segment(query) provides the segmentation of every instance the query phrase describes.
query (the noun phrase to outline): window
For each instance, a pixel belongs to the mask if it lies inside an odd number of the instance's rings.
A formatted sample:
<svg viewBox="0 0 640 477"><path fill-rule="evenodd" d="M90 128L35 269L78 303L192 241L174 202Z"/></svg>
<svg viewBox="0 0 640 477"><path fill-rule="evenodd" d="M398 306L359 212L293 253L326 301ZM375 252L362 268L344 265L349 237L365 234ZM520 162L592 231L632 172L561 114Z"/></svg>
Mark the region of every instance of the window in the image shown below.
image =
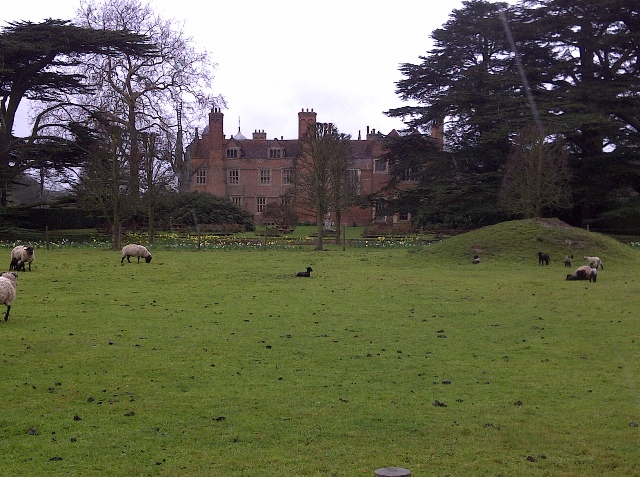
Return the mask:
<svg viewBox="0 0 640 477"><path fill-rule="evenodd" d="M282 185L291 185L293 182L293 169L282 169Z"/></svg>
<svg viewBox="0 0 640 477"><path fill-rule="evenodd" d="M236 205L240 207L244 206L243 205L242 197L240 196L232 196L231 199L232 202Z"/></svg>
<svg viewBox="0 0 640 477"><path fill-rule="evenodd" d="M399 212L398 215L398 220L401 221L408 221L409 219L409 213L407 212Z"/></svg>
<svg viewBox="0 0 640 477"><path fill-rule="evenodd" d="M228 148L226 151L226 157L229 158L237 158L239 154L238 148Z"/></svg>
<svg viewBox="0 0 640 477"><path fill-rule="evenodd" d="M388 161L383 159L375 159L374 162L374 172L379 173L383 173L388 171Z"/></svg>
<svg viewBox="0 0 640 477"><path fill-rule="evenodd" d="M375 200L374 206L375 208L375 216L376 218L383 217L387 215L388 215L388 203L386 199L382 198Z"/></svg>
<svg viewBox="0 0 640 477"><path fill-rule="evenodd" d="M196 171L195 177L195 181L196 185L205 185L206 183L206 169L202 168L201 168Z"/></svg>
<svg viewBox="0 0 640 477"><path fill-rule="evenodd" d="M360 169L348 169L347 172L347 182L349 186L354 194L360 194Z"/></svg>
<svg viewBox="0 0 640 477"><path fill-rule="evenodd" d="M271 183L271 170L267 169L261 169L260 172L260 185L270 185Z"/></svg>
<svg viewBox="0 0 640 477"><path fill-rule="evenodd" d="M256 200L256 209L257 213L261 213L264 211L266 204L266 197L257 197Z"/></svg>
<svg viewBox="0 0 640 477"><path fill-rule="evenodd" d="M274 158L281 158L281 148L270 148L269 151L269 158L273 159Z"/></svg>
<svg viewBox="0 0 640 477"><path fill-rule="evenodd" d="M228 171L228 184L231 185L235 185L239 184L239 170L237 169L232 169Z"/></svg>
<svg viewBox="0 0 640 477"><path fill-rule="evenodd" d="M400 179L405 182L417 182L418 180L418 174L416 170L412 168L410 168L403 171L403 172Z"/></svg>

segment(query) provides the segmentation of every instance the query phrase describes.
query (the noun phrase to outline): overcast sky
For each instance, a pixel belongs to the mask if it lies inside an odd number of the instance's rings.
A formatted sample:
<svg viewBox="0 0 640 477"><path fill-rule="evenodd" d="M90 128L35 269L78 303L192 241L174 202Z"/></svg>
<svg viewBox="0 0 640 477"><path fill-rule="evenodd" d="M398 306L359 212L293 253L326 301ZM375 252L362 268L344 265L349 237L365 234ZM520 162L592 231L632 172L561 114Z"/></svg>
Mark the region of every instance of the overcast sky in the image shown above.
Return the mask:
<svg viewBox="0 0 640 477"><path fill-rule="evenodd" d="M395 92L395 83L402 78L397 67L402 63L420 63L419 57L432 48L430 33L445 23L453 9L461 8L462 0L400 0L396 2L377 3L369 0L328 0L306 2L283 0L207 0L150 0L154 10L164 16L184 23L184 30L198 48L207 50L218 65L213 83L214 93L223 95L228 103L224 113L224 131L227 137L237 132L239 122L243 134L249 138L254 130L265 130L268 138L297 138L297 113L303 109L314 109L320 122L333 122L341 132L357 138L359 131L364 136L368 127L384 133L403 128L401 121L383 115L385 110L404 106ZM27 20L37 22L47 18L72 19L79 5L79 0L32 0L25 2L5 0L0 11L0 25L5 26L7 21Z"/></svg>

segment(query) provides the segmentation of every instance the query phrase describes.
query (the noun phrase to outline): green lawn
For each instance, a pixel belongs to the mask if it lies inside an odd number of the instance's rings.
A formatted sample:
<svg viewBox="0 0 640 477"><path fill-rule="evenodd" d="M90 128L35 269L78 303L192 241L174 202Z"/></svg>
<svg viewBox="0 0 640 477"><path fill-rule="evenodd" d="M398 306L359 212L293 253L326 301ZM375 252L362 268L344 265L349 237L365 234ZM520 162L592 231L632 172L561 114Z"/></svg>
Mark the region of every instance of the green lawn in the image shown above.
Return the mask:
<svg viewBox="0 0 640 477"><path fill-rule="evenodd" d="M534 239L530 257L503 259L494 251L477 267L464 258L469 243L452 252L430 247L337 249L319 253L304 249L262 251L214 250L201 251L153 250L153 262L120 265L120 253L96 248L37 249L32 271L19 274L18 295L8 322L1 322L0 385L3 412L0 417L0 466L3 475L218 476L370 476L377 467L408 467L415 476L568 476L639 475L640 421L640 260L636 252L621 258L608 249L597 283L564 281L567 271L557 259L548 267L537 266L538 240ZM293 277L308 265L314 270L310 279Z"/></svg>

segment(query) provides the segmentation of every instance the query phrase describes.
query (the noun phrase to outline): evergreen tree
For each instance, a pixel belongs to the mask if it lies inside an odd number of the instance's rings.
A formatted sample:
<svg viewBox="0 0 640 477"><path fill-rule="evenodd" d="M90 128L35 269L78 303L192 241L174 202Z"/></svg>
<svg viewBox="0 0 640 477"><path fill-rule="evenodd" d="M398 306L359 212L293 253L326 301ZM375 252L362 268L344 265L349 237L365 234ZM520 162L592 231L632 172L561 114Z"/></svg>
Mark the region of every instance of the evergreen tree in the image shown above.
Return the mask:
<svg viewBox="0 0 640 477"><path fill-rule="evenodd" d="M29 153L30 148L41 139L57 140L45 134L38 119L29 138L21 138L14 136L16 114L23 99L38 101L55 107L66 101L65 96L91 91L94 86L74 70L88 54L115 55L124 52L133 55L146 55L154 53L153 46L146 36L123 31L97 30L75 26L68 21L49 19L40 23L24 22L11 22L0 31L0 205L6 205L6 187L16 175L33 166Z"/></svg>
<svg viewBox="0 0 640 477"><path fill-rule="evenodd" d="M515 6L478 0L466 0L461 9L453 11L447 24L433 32L434 48L416 64L403 64L400 69L404 77L396 86L401 98L416 104L387 111L389 115L404 118L410 128L424 130L444 120L446 145L458 165L466 163L482 183L499 187L493 176L502 174L510 147L518 131L533 121L549 125L567 140L573 179L574 213L571 220L577 225L596 220L599 215L618 207L628 208L633 197L640 193L640 165L636 159L640 138L640 61L640 3L627 0L526 0ZM480 204L468 201L468 211ZM596 176L600 186L593 187Z"/></svg>

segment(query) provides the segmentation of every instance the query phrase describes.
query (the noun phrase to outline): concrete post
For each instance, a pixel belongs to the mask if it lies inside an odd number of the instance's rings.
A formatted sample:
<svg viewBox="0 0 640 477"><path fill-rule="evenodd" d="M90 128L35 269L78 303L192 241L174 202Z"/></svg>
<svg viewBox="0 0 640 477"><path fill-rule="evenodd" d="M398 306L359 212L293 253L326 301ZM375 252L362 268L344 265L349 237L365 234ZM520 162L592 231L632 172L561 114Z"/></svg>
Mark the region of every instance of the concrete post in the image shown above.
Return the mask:
<svg viewBox="0 0 640 477"><path fill-rule="evenodd" d="M407 469L396 467L389 467L385 468L376 469L374 473L375 477L411 477L411 472Z"/></svg>

